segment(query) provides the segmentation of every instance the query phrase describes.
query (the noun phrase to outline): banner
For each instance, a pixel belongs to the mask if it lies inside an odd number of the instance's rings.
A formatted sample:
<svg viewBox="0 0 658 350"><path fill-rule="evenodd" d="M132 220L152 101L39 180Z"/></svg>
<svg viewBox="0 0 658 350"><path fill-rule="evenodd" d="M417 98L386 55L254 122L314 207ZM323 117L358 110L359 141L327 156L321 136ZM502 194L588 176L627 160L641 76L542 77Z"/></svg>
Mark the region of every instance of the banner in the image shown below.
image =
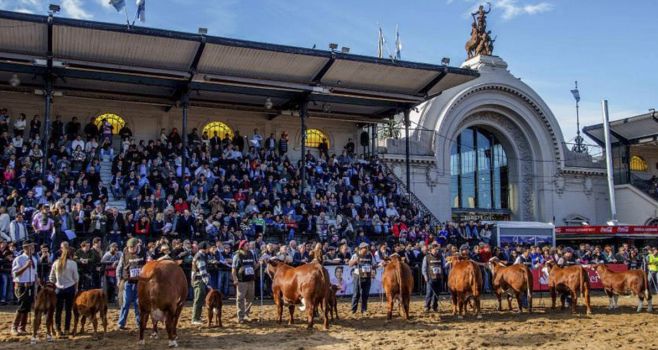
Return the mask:
<svg viewBox="0 0 658 350"><path fill-rule="evenodd" d="M548 291L548 275L545 274L542 269L534 269L531 270L533 277L533 291ZM590 289L603 289L603 286L598 275L594 269L592 264L589 267L585 268L588 274L589 279L590 283ZM612 271L617 272L622 272L629 270L625 264L607 264L608 268Z"/></svg>
<svg viewBox="0 0 658 350"><path fill-rule="evenodd" d="M353 294L353 282L355 277L353 268L347 265L325 265L330 277L330 283L339 287L339 289L336 294L338 296L348 296ZM376 272L375 277L371 282L370 295L383 293L382 284L382 278L383 268L379 267L374 271Z"/></svg>
<svg viewBox="0 0 658 350"><path fill-rule="evenodd" d="M581 234L585 235L590 234L611 234L622 235L645 234L658 235L658 226L562 226L560 227L555 227L555 232L557 235L566 234Z"/></svg>

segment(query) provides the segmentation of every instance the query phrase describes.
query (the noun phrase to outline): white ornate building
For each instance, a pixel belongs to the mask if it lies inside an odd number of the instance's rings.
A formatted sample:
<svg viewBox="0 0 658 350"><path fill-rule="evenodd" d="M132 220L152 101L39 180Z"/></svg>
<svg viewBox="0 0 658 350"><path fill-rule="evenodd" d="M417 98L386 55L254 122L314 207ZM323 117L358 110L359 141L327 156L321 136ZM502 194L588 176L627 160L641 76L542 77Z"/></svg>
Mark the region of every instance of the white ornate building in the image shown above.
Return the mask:
<svg viewBox="0 0 658 350"><path fill-rule="evenodd" d="M461 65L479 71L479 78L445 91L437 97L422 105L410 115L411 190L441 221L453 219L489 219L552 222L556 225L579 225L584 221L590 224L604 224L610 217L604 162L597 163L588 156L574 153L567 148L559 125L551 110L536 92L507 70L507 64L498 56L477 56ZM405 155L404 140L387 139L381 142L383 155L399 178L405 178Z"/></svg>

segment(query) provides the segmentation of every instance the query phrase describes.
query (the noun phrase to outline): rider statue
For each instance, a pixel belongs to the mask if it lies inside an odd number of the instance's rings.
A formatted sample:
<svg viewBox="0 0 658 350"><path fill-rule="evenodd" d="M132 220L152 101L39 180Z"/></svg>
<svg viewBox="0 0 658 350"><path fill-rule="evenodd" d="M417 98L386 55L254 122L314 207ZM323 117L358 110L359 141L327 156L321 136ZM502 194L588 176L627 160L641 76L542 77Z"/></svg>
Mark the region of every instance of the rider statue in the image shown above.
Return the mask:
<svg viewBox="0 0 658 350"><path fill-rule="evenodd" d="M487 31L486 24L486 17L491 11L491 4L487 3L489 9L485 10L484 5L480 5L477 11L471 14L473 19L471 35L465 46L467 53L469 59L478 55L491 55L493 51L493 44L495 40L491 38L491 31Z"/></svg>

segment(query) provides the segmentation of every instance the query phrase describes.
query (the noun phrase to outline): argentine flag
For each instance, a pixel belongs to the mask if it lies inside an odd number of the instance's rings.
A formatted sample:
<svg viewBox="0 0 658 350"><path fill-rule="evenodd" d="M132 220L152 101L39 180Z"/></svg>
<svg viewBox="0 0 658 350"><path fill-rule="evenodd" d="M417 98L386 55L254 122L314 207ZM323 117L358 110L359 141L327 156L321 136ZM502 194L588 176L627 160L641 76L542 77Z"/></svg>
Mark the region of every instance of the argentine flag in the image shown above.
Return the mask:
<svg viewBox="0 0 658 350"><path fill-rule="evenodd" d="M109 3L111 5L119 12L125 7L125 0L110 0Z"/></svg>
<svg viewBox="0 0 658 350"><path fill-rule="evenodd" d="M145 22L145 1L147 0L138 0L136 1L137 9L137 16L141 22Z"/></svg>

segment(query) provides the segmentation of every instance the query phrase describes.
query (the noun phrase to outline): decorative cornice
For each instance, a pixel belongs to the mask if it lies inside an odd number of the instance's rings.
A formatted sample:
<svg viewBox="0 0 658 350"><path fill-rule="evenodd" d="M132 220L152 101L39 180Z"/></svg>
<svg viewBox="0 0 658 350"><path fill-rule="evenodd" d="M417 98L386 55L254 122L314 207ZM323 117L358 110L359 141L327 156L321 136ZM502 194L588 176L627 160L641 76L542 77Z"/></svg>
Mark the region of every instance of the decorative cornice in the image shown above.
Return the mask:
<svg viewBox="0 0 658 350"><path fill-rule="evenodd" d="M435 164L436 160L435 156L410 156L409 160L411 164ZM379 155L381 159L385 162L396 163L404 163L406 160L405 155L395 154L385 154L387 153Z"/></svg>
<svg viewBox="0 0 658 350"><path fill-rule="evenodd" d="M560 173L563 174L578 175L601 176L606 176L606 171L602 169L588 168L565 167L565 168L560 169Z"/></svg>

